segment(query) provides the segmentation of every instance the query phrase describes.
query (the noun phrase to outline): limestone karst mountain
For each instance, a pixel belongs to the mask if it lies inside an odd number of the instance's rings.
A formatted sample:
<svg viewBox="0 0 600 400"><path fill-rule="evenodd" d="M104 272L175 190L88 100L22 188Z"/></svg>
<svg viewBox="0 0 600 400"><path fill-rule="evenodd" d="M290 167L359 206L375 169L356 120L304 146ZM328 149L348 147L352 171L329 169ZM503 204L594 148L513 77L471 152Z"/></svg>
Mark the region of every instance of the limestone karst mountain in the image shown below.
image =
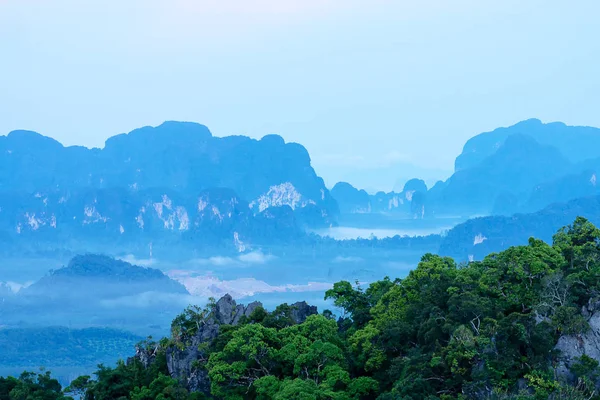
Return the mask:
<svg viewBox="0 0 600 400"><path fill-rule="evenodd" d="M65 146L52 139L30 131L15 131L0 139L0 240L22 244L23 239L64 241L100 238L108 243L119 243L134 237L146 245L151 241L160 242L174 237L195 239L198 245L221 243L234 246L241 241L271 241L272 225L285 226L290 235L295 235L304 227L317 227L334 225L338 212L337 204L311 166L309 154L302 145L286 142L279 136L269 135L257 140L242 136L214 137L205 126L193 123L166 122L157 127L145 127L107 139L104 149ZM285 219L273 221L275 215L280 215ZM291 211L273 210L282 207ZM286 238L280 233L276 238Z"/></svg>

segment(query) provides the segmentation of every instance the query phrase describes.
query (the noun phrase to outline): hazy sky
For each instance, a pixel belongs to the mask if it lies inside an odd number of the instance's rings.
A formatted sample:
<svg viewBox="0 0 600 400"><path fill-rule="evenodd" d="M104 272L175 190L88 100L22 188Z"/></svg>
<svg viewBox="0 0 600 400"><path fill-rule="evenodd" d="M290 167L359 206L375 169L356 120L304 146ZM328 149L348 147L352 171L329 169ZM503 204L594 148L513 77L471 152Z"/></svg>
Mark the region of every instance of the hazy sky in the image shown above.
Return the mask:
<svg viewBox="0 0 600 400"><path fill-rule="evenodd" d="M600 126L600 1L596 0L299 0L0 0L0 135L15 129L32 129L66 143L101 147L108 136L168 120L185 120L205 123L215 135L246 134L257 138L272 132L307 146L319 174L330 183L359 168L376 173L377 169L401 168L402 162L449 171L465 140L474 134L533 117L572 124Z"/></svg>

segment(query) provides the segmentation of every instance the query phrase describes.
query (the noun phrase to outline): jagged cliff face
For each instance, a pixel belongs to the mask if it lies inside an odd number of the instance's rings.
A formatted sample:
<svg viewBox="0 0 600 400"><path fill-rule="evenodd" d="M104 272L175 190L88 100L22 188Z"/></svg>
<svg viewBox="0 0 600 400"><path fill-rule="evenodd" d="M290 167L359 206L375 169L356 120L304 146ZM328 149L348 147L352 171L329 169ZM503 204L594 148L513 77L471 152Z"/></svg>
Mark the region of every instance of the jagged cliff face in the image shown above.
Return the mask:
<svg viewBox="0 0 600 400"><path fill-rule="evenodd" d="M255 226L261 214L275 207L289 207L297 217L293 224L328 225L336 222L337 204L311 166L309 155L301 145L284 142L280 136L270 135L258 141L242 136L216 138L201 124L167 122L155 128L148 127L110 138L103 149L88 149L80 147L63 147L60 143L32 132L17 131L0 138L0 229L16 240L29 236L40 237L45 235L70 236L80 233L101 233L106 238L117 240L133 236L160 239L161 235L203 233L210 232L209 237L227 241L234 245L238 241L251 240L253 232L262 230Z"/></svg>
<svg viewBox="0 0 600 400"><path fill-rule="evenodd" d="M0 139L0 191L29 192L59 189L63 191L84 188L128 188L134 190L141 190L153 188L171 188L183 193L198 192L204 189L219 187L230 188L247 201L254 202L261 211L270 206L287 204L293 208L312 202L335 209L328 191L311 166L309 154L303 146L293 143L287 143L279 136L269 135L258 141L243 136L213 137L208 129L200 124L176 122L166 122L158 127L146 127L108 139L103 149L88 149L80 147L63 147L60 143L32 132L16 131Z"/></svg>
<svg viewBox="0 0 600 400"><path fill-rule="evenodd" d="M556 369L557 375L572 383L576 380L570 369L573 365L583 354L599 362L600 362L600 300L590 299L588 305L583 307L582 314L587 320L589 325L589 330L579 335L564 335L560 337L555 348L560 351L560 355ZM600 387L600 380L596 384Z"/></svg>
<svg viewBox="0 0 600 400"><path fill-rule="evenodd" d="M210 381L206 369L202 367L207 363L207 356L203 349L218 337L221 325L238 325L242 317L250 317L253 311L262 306L261 302L253 302L247 305L237 304L230 295L227 294L218 300L212 313L200 323L198 329L191 338L184 338L185 346L171 345L166 351L167 367L170 375L183 383L187 389L193 392L200 392L210 395ZM299 324L305 321L308 316L317 314L316 307L310 306L305 302L299 302L291 305L291 318L294 323ZM135 355L147 368L153 361L153 354L148 352L149 349L143 350L138 348Z"/></svg>
<svg viewBox="0 0 600 400"><path fill-rule="evenodd" d="M0 210L0 230L4 232L4 240L13 242L39 240L58 244L69 240L113 242L125 245L132 242L157 242L168 240L190 241L198 245L224 244L237 251L250 250L250 245L293 239L302 235L301 225L303 221L297 211L286 205L258 210L253 208L231 189L214 189L204 190L193 196L185 196L174 190L160 190L132 191L121 189L84 189L79 191L63 192L39 192L21 195L0 195L0 204L4 205ZM320 218L328 219L319 211Z"/></svg>

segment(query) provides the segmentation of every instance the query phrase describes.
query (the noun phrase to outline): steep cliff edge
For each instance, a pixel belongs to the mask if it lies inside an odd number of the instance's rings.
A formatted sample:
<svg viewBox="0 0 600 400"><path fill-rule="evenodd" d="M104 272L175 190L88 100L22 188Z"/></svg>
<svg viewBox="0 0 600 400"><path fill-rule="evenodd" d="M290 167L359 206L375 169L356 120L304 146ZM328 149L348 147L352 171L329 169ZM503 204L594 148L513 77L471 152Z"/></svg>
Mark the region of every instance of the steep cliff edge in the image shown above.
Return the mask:
<svg viewBox="0 0 600 400"><path fill-rule="evenodd" d="M302 324L308 316L317 314L317 307L309 305L305 302L297 302L289 306L280 307L271 313L266 312L260 302L253 302L247 305L239 304L227 293L215 303L211 304L204 310L192 307L173 321L173 337L166 350L166 359L168 371L171 377L176 379L191 392L199 392L210 395L210 381L206 367L208 359L207 351L224 327L231 326L237 326L242 320L249 321L258 313L287 318L289 324ZM155 360L155 355L158 347L144 348L138 345L135 357L128 360L128 364L137 358L147 369Z"/></svg>
<svg viewBox="0 0 600 400"><path fill-rule="evenodd" d="M234 233L249 241L272 242L273 236L257 237L252 234L262 229L260 214L271 209L290 207L297 227L327 227L335 223L340 210L322 180L314 171L308 151L298 143L287 143L278 135L269 135L257 140L242 136L214 137L206 126L194 123L169 121L155 127L146 127L109 138L104 148L66 147L52 139L30 131L14 131L0 138L0 240L10 240L19 245L33 245L45 240L51 245L71 243L73 238L94 236L112 246L136 239L145 246L150 242L167 242L174 237L195 235L196 244L213 245L217 242L232 245Z"/></svg>
<svg viewBox="0 0 600 400"><path fill-rule="evenodd" d="M560 337L555 347L559 352L558 363L556 367L556 372L558 376L566 380L570 383L575 383L576 377L573 372L573 368L580 360L584 355L600 363L600 299L590 299L588 305L582 307L582 314L587 320L589 327L587 330L579 334L564 335ZM600 378L596 382L596 386L600 388Z"/></svg>

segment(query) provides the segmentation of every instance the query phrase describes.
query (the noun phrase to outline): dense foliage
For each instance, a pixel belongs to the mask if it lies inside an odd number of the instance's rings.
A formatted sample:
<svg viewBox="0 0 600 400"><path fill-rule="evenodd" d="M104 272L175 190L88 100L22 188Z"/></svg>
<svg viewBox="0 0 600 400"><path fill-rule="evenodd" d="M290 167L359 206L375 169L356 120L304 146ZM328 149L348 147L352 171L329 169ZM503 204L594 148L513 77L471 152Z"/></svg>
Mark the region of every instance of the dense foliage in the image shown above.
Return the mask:
<svg viewBox="0 0 600 400"><path fill-rule="evenodd" d="M15 378L11 377L5 378L0 377L0 400L65 400L71 398L64 395L61 390L62 388L59 382L50 376L50 372L46 371L41 373L25 372L21 374L19 378Z"/></svg>
<svg viewBox="0 0 600 400"><path fill-rule="evenodd" d="M286 304L270 313L259 307L235 326L221 326L217 340L203 346L204 357L195 361L194 367L207 373L211 383L210 396L219 399L415 399L600 399L595 389L599 374L598 361L584 355L574 360L570 366L570 379L563 379L555 372L560 355L555 345L561 336L585 334L591 327L582 311L600 298L600 230L583 218L578 218L573 224L560 230L554 237L552 246L534 238L528 244L490 255L481 261L458 265L450 258L426 254L417 267L404 279L383 279L364 288L346 281L336 283L326 294L344 313L336 320L330 311L310 316L302 324L294 324ZM206 309L190 308L174 321L174 337L157 343L149 341L141 346L152 351L154 361L146 368L138 357L113 368L100 366L95 378L79 377L65 392L78 393L90 400L113 399L176 399L205 398L204 394L190 393L167 372L166 351L171 346L190 346L190 339L200 328L213 308L210 304ZM0 381L0 387L11 389L9 398L0 388L0 399L37 398L16 396L13 392L21 380Z"/></svg>

